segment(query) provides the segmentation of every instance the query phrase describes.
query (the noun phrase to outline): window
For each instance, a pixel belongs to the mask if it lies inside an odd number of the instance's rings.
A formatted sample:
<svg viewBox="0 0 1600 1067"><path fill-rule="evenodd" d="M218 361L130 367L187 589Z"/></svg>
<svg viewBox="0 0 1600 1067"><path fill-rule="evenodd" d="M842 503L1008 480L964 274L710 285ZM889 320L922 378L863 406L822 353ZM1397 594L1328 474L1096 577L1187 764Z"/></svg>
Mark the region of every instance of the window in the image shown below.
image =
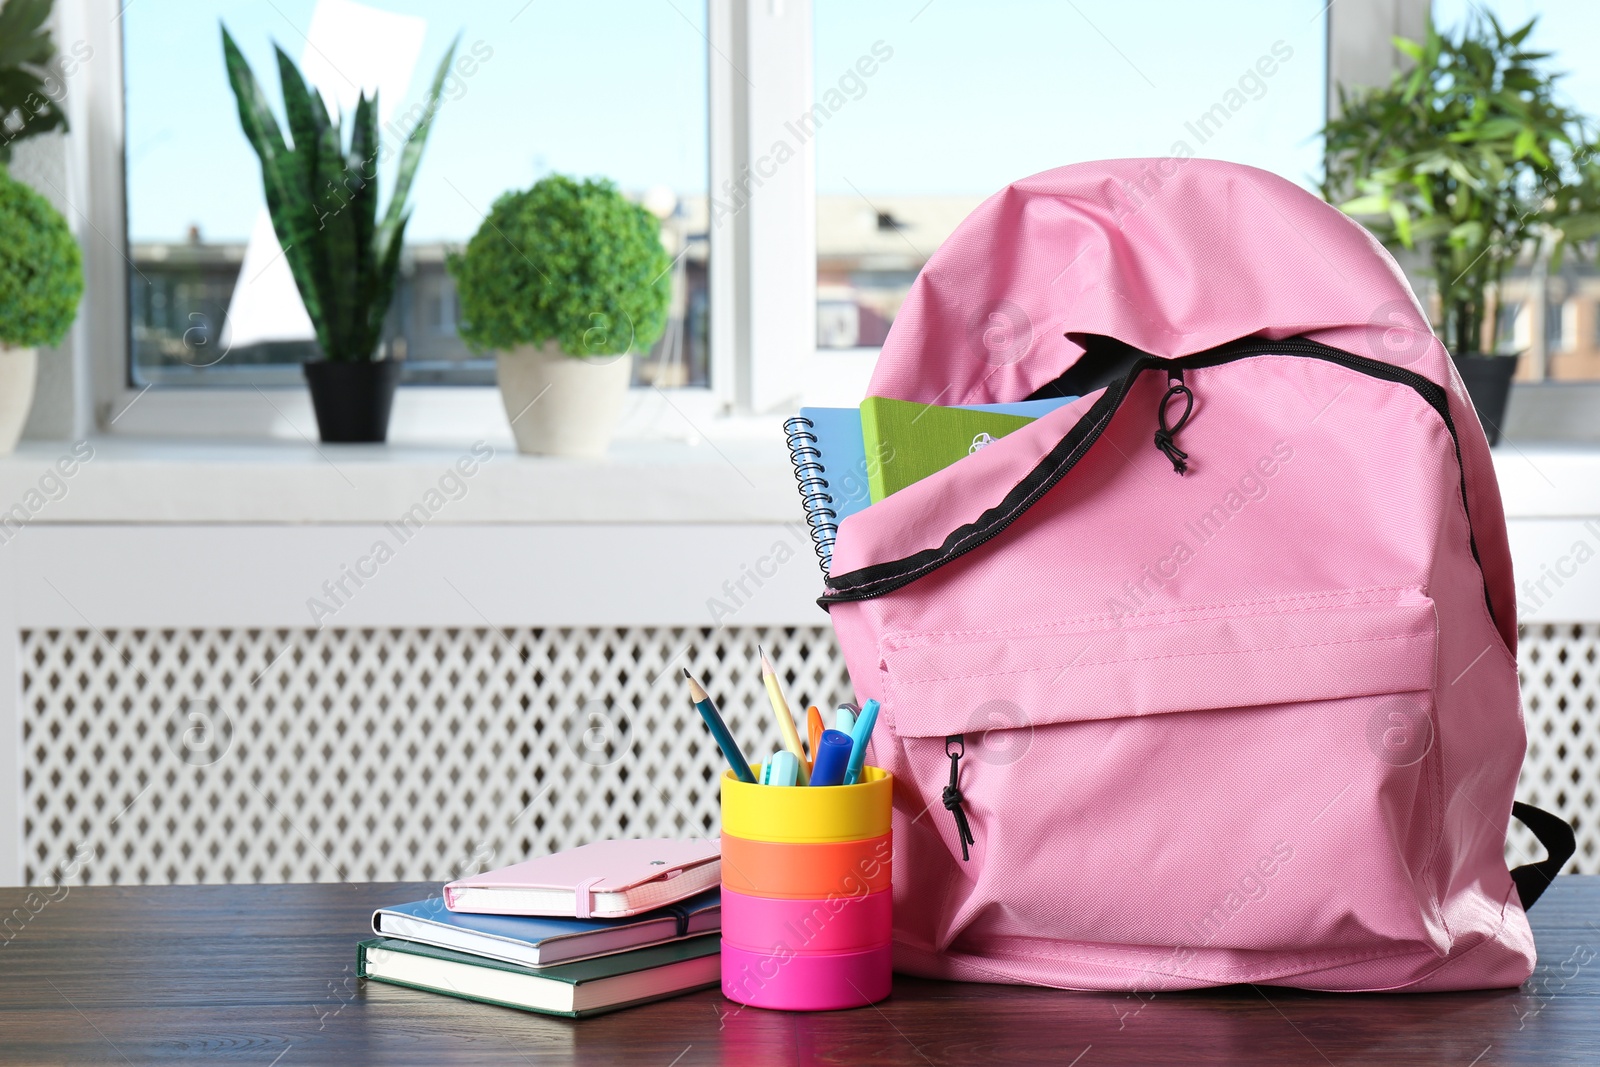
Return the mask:
<svg viewBox="0 0 1600 1067"><path fill-rule="evenodd" d="M218 20L228 27L275 107L280 99L272 42L277 42L327 97L351 107L356 85L379 88L385 136L404 137L406 109L421 98L435 65L459 29L462 43L412 191L413 217L383 344L411 383L492 384L493 360L469 352L458 336L459 306L445 257L469 238L496 197L553 171L610 178L663 218L663 240L674 257L674 297L667 333L636 366L636 381L665 386L697 386L709 383L707 192L708 187L707 16L705 5L631 3L448 5L412 0L355 3L350 0L226 0L200 9L179 0L144 0L123 6L130 337L130 385L298 384L300 363L317 349L265 212L258 161L244 137L224 70ZM393 162L379 173L384 204L393 186Z"/></svg>
<svg viewBox="0 0 1600 1067"><path fill-rule="evenodd" d="M1169 0L1158 5L1109 2L982 4L974 0L889 0L871 5L815 0L815 87L819 103L837 89L816 139L818 345L839 348L879 346L921 265L978 202L1014 180L1064 164L1102 158L1172 155L1181 140L1197 154L1260 166L1313 187L1320 173L1320 140L1326 97L1326 0L1247 0L1221 5ZM1222 124L1200 117L1224 99L1242 101ZM1274 75L1262 78L1253 68L1267 56Z"/></svg>
<svg viewBox="0 0 1600 1067"><path fill-rule="evenodd" d="M1528 323L1523 304L1514 301L1501 303L1495 310L1495 342L1497 350L1510 352L1523 350L1528 345Z"/></svg>
<svg viewBox="0 0 1600 1067"><path fill-rule="evenodd" d="M163 389L122 418L148 385L299 384L297 362L313 352L309 332L276 311L292 292L263 216L258 165L243 136L223 71L217 19L231 27L272 101L279 95L270 44L277 39L293 57L324 54L409 108L453 32L493 53L450 86L419 173L404 270L384 342L412 383L488 383L493 368L459 344L459 309L444 261L474 230L496 195L554 171L612 176L626 192L666 208L664 231L675 269L672 328L638 368L637 384L695 386L676 422L791 409L797 401L858 394L871 359L927 257L979 201L1012 180L1065 163L1114 156L1171 154L1180 139L1195 153L1253 163L1314 187L1319 171L1330 7L1325 0L1245 0L1222 6L1163 0L1149 4L891 0L853 7L838 0L707 0L666 3L441 5L420 0L219 0L201 18L175 0L60 0L124 35L124 138L104 129L89 136L98 153L123 155L127 176L93 199L115 235L127 204L130 356L99 368L92 386L99 423L122 433L208 432L238 422L216 405L263 407L247 390ZM334 34L335 43L313 50L317 20L336 16L395 20L426 20L408 48L376 47L380 32ZM1390 21L1352 16L1339 33L1342 53L1389 54ZM402 394L430 433L456 434L435 419L432 393ZM299 396L269 432L293 434ZM244 290L260 285L280 292L252 309ZM110 337L124 320L110 308L95 328ZM1396 0L1412 14L1427 0Z"/></svg>
<svg viewBox="0 0 1600 1067"><path fill-rule="evenodd" d="M1552 354L1565 352L1569 350L1575 337L1576 301L1570 300L1552 299L1547 302L1545 312L1545 329L1544 338L1546 349Z"/></svg>

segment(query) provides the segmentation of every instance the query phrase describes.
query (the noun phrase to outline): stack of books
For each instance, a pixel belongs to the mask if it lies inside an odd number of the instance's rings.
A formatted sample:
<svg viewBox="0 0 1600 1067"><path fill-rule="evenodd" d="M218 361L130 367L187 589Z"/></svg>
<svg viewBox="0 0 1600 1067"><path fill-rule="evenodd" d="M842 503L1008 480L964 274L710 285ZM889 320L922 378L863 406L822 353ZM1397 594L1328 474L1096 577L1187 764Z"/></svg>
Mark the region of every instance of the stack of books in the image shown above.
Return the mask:
<svg viewBox="0 0 1600 1067"><path fill-rule="evenodd" d="M492 1004L579 1019L719 984L720 859L715 841L603 841L447 884L440 896L380 909L371 917L375 937L358 945L358 973L361 977Z"/></svg>

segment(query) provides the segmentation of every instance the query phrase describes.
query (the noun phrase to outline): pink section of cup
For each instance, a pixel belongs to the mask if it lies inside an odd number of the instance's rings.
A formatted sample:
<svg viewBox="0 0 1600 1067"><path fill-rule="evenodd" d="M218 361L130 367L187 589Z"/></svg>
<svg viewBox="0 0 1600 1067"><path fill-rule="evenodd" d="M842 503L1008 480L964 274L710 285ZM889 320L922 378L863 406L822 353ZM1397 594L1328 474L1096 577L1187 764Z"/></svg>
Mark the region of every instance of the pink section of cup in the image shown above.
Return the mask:
<svg viewBox="0 0 1600 1067"><path fill-rule="evenodd" d="M887 944L891 938L892 894L889 890L858 896L839 895L822 899L785 899L750 896L724 888L721 897L722 933L725 942L754 952L808 954L854 952Z"/></svg>
<svg viewBox="0 0 1600 1067"><path fill-rule="evenodd" d="M721 947L722 993L729 999L755 1008L797 1011L822 1011L864 1007L888 997L892 982L892 948L889 944L859 952L812 954L774 954L748 951L724 940Z"/></svg>

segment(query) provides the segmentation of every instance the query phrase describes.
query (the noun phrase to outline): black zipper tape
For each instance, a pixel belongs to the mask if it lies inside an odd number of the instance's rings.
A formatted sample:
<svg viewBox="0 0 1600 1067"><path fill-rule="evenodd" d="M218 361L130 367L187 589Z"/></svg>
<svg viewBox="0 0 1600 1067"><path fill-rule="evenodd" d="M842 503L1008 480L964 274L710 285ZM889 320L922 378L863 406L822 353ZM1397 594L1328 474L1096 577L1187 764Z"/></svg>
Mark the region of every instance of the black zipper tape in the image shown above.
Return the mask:
<svg viewBox="0 0 1600 1067"><path fill-rule="evenodd" d="M1438 413L1451 437L1460 476L1459 486L1464 510L1468 510L1468 528L1471 553L1481 572L1481 561L1472 528L1458 433L1451 417L1445 388L1407 368L1354 354L1304 338L1291 338L1278 341L1243 340L1177 359L1147 355L1138 359L1123 378L1110 384L1100 398L999 504L951 532L940 546L829 578L827 592L817 600L820 605L867 600L895 591L974 550L1003 532L1072 470L1103 433L1142 372L1160 368L1181 382L1183 370L1213 367L1256 356L1283 355L1318 359L1412 388ZM1485 578L1484 597L1493 620L1494 612Z"/></svg>

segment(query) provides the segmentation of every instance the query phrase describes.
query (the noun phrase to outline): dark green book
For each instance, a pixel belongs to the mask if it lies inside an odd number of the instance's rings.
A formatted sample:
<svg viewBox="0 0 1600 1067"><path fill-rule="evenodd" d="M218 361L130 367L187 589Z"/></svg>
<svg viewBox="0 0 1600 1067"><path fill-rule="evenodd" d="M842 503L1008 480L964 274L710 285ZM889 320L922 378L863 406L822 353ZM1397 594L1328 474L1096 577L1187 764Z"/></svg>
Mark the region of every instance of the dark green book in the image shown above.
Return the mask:
<svg viewBox="0 0 1600 1067"><path fill-rule="evenodd" d="M358 974L362 977L497 1005L574 1018L582 1018L717 985L720 980L720 937L713 934L590 959L537 969L413 942L387 938L369 939L358 944Z"/></svg>

